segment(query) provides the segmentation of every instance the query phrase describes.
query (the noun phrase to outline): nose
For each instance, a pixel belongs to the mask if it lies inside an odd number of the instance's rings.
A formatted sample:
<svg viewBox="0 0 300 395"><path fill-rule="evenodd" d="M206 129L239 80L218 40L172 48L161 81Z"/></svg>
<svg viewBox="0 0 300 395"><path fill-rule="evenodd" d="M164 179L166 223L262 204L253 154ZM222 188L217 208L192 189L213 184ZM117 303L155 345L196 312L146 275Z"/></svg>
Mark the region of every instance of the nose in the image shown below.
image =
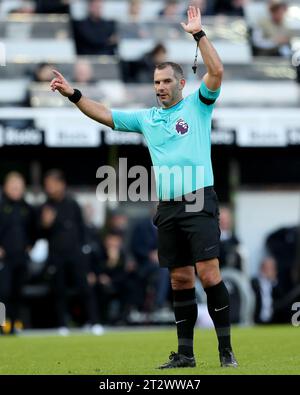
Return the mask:
<svg viewBox="0 0 300 395"><path fill-rule="evenodd" d="M165 86L164 85L160 85L158 89L160 93L167 91L165 90Z"/></svg>
<svg viewBox="0 0 300 395"><path fill-rule="evenodd" d="M165 82L161 81L159 82L158 83L158 88L160 89L164 89L164 83Z"/></svg>

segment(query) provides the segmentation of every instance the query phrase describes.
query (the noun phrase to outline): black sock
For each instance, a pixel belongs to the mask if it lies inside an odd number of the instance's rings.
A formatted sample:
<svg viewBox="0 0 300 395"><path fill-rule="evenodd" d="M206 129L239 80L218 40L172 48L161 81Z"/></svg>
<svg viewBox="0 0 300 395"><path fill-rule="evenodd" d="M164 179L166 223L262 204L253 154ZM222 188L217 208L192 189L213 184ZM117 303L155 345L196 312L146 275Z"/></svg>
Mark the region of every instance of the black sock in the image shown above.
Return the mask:
<svg viewBox="0 0 300 395"><path fill-rule="evenodd" d="M195 288L190 289L180 290L173 290L173 303L176 322L177 329L178 345L178 353L191 357L193 356L193 346L194 328L197 318L198 312L195 292Z"/></svg>
<svg viewBox="0 0 300 395"><path fill-rule="evenodd" d="M227 288L222 280L220 283L214 286L205 289L207 296L207 304L208 310L214 324L219 344L219 349L230 348L231 350L230 333L230 309L229 294Z"/></svg>

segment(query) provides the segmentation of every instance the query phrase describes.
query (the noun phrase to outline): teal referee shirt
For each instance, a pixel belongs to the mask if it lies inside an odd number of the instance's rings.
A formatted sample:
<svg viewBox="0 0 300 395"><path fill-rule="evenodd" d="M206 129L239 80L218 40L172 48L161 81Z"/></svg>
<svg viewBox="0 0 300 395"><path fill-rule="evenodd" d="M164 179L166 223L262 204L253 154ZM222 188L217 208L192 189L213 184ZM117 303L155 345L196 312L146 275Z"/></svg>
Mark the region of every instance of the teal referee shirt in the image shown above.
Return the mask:
<svg viewBox="0 0 300 395"><path fill-rule="evenodd" d="M126 111L112 110L112 116L115 130L121 131L142 133L147 141L155 173L157 194L159 199L175 198L207 186L213 186L214 180L211 159L211 123L214 104L220 93L220 89L213 91L209 90L203 81L199 90L191 94L170 108L153 108L134 111Z"/></svg>

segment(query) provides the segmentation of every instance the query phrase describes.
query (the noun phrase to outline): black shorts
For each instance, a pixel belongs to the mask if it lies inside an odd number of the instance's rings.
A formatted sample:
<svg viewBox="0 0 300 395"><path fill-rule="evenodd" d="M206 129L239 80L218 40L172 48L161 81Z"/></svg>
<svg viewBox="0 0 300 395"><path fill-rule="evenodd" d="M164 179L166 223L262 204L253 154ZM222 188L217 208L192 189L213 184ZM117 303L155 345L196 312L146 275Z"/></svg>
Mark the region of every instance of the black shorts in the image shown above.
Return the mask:
<svg viewBox="0 0 300 395"><path fill-rule="evenodd" d="M219 210L218 199L213 187L206 187L204 190L204 202L202 211L192 212L186 212L187 201L160 201L158 205L157 212L153 219L153 224L157 226L158 230L158 253L160 265L162 267L174 268L188 266L194 266L196 262L207 260L219 257L219 244L220 240L219 217Z"/></svg>

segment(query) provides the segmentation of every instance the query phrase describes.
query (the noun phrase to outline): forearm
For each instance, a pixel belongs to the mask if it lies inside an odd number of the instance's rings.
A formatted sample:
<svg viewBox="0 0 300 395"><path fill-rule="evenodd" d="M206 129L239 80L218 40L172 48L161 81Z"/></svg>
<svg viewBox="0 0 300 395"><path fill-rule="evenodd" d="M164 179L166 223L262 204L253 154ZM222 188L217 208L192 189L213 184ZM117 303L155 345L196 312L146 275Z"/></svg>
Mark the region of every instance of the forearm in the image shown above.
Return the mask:
<svg viewBox="0 0 300 395"><path fill-rule="evenodd" d="M90 118L100 123L110 127L113 129L114 125L112 117L111 110L102 104L82 96L80 100L76 104L76 105L80 111Z"/></svg>
<svg viewBox="0 0 300 395"><path fill-rule="evenodd" d="M210 42L206 36L202 37L200 41L198 46L202 56L205 65L207 69L208 74L212 76L218 76L223 74L223 65L221 60L215 48L214 47Z"/></svg>

